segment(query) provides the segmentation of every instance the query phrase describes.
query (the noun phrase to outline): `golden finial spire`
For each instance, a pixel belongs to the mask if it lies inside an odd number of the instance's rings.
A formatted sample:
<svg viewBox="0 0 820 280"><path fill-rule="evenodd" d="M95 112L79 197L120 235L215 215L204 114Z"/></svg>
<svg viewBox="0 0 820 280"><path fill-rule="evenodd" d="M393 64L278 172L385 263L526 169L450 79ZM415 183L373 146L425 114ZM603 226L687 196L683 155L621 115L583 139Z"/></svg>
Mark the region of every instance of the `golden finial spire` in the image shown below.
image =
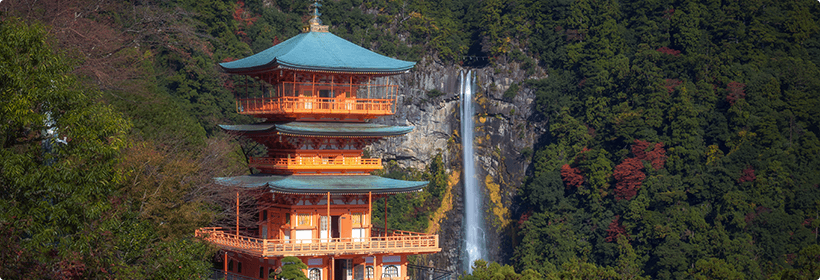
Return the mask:
<svg viewBox="0 0 820 280"><path fill-rule="evenodd" d="M303 28L303 32L328 32L328 25L322 25L322 20L318 17L322 14L317 9L322 6L319 2L322 0L313 0L314 3L309 6L312 10L312 17L309 21L309 24Z"/></svg>

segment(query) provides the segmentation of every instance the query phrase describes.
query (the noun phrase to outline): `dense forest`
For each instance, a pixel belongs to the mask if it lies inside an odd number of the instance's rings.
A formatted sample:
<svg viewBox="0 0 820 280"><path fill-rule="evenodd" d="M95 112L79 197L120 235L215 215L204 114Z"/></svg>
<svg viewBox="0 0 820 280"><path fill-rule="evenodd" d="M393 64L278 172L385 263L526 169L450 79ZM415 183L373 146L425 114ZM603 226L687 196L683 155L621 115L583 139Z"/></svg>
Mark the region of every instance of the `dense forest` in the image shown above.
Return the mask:
<svg viewBox="0 0 820 280"><path fill-rule="evenodd" d="M820 276L820 67L820 3L813 0L682 1L662 0L455 0L343 0L323 2L322 19L334 34L378 52L402 59L468 67L496 67L513 64L526 71L546 71L547 78L521 81L505 97L527 90L534 92L536 117L548 120L547 133L533 149L523 152L532 162L530 176L517 193L523 209L514 225L514 257L502 264L479 261L470 279L684 279L813 279ZM233 190L210 184L210 177L248 173L244 158L260 148L221 133L216 124L253 122L235 112L231 91L246 82L218 71L215 64L253 54L296 35L307 20L308 1L160 0L153 1L73 0L8 0L0 3L0 258L0 276L4 279L61 278L190 278L207 275L215 249L191 237L195 227L226 224L238 218L249 224L252 217L230 216ZM380 175L432 181L423 194L393 197L388 201L390 226L423 232L442 199L448 176L439 156L426 170L406 170L390 165ZM252 208L253 197L245 197L242 204Z"/></svg>

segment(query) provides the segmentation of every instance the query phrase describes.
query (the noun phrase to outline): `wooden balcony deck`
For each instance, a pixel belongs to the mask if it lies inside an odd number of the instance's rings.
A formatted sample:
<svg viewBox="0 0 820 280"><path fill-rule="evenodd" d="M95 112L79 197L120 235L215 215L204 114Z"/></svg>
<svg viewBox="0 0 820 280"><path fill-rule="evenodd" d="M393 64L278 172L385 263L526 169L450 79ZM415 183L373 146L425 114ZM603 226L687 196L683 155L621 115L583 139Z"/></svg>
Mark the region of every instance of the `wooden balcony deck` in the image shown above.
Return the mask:
<svg viewBox="0 0 820 280"><path fill-rule="evenodd" d="M296 119L311 115L315 116L332 117L335 115L349 115L355 118L367 119L390 115L394 113L394 99L370 99L348 98L328 98L306 97L260 97L256 98L236 98L236 108L238 113L260 117L275 118L291 118Z"/></svg>
<svg viewBox="0 0 820 280"><path fill-rule="evenodd" d="M343 254L358 254L362 255L392 253L411 253L420 254L435 253L440 251L438 235L425 234L394 230L372 229L370 238L343 238L321 239L263 239L233 234L226 229L215 227L197 229L196 236L227 250L240 252L259 257L310 256L318 256L332 254L338 255Z"/></svg>
<svg viewBox="0 0 820 280"><path fill-rule="evenodd" d="M249 164L250 166L258 169L271 171L274 173L282 173L335 172L349 172L368 173L375 170L383 168L381 159L364 159L357 157L347 157L339 156L337 157L307 157L285 158L251 158Z"/></svg>

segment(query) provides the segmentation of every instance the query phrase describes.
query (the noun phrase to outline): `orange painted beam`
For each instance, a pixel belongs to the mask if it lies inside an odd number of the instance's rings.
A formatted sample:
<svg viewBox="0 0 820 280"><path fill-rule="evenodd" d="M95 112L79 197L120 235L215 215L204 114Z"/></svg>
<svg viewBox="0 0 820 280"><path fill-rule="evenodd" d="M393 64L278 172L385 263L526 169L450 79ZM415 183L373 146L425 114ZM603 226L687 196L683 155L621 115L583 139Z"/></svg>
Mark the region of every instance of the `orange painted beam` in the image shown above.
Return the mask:
<svg viewBox="0 0 820 280"><path fill-rule="evenodd" d="M322 156L315 157L273 158L268 157L262 158L250 158L249 164L250 166L261 170L279 174L308 173L326 173L351 172L366 173L383 168L381 159L363 159L359 157L330 156L326 157Z"/></svg>

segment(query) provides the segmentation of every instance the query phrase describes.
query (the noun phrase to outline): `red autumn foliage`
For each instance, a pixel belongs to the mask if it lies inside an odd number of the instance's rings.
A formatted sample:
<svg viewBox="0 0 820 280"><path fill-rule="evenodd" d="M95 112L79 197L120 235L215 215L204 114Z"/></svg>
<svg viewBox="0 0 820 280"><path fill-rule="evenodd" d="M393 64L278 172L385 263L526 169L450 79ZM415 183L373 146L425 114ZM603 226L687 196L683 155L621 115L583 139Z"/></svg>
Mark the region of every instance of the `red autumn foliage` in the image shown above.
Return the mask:
<svg viewBox="0 0 820 280"><path fill-rule="evenodd" d="M223 87L224 87L230 91L230 92L234 92L234 91L236 87L233 81L229 79L225 79L225 80L223 83Z"/></svg>
<svg viewBox="0 0 820 280"><path fill-rule="evenodd" d="M607 231L607 236L605 239L606 242L617 242L618 237L622 235L626 236L626 230L624 226L619 222L619 215L616 215L612 222L610 223L608 228Z"/></svg>
<svg viewBox="0 0 820 280"><path fill-rule="evenodd" d="M253 23L259 18L257 17L251 17L249 13L250 12L245 11L244 8L244 2L242 1L237 1L237 6L234 11L233 16L234 19L244 24L249 26L254 24Z"/></svg>
<svg viewBox="0 0 820 280"><path fill-rule="evenodd" d="M667 89L668 93L672 93L674 90L674 88L682 84L682 81L675 79L666 79L664 80L664 84L663 86Z"/></svg>
<svg viewBox="0 0 820 280"><path fill-rule="evenodd" d="M519 220L518 223L518 225L519 227L523 225L532 215L533 211L531 210L523 214L522 215Z"/></svg>
<svg viewBox="0 0 820 280"><path fill-rule="evenodd" d="M754 181L756 178L755 171L752 166L748 165L746 169L742 170L742 174L740 178L738 180L739 183Z"/></svg>
<svg viewBox="0 0 820 280"><path fill-rule="evenodd" d="M59 278L64 279L82 279L85 273L86 269L86 265L81 260L63 260L58 263L59 268L58 272Z"/></svg>
<svg viewBox="0 0 820 280"><path fill-rule="evenodd" d="M567 29L566 32L566 41L583 41L585 33L581 30L577 29Z"/></svg>
<svg viewBox="0 0 820 280"><path fill-rule="evenodd" d="M618 200L624 199L628 200L635 196L642 183L646 176L642 170L643 168L643 164L639 158L627 158L620 164L615 167L615 170L613 175L617 182L615 186L615 198Z"/></svg>
<svg viewBox="0 0 820 280"><path fill-rule="evenodd" d="M667 151L663 147L663 143L661 142L655 144L651 151L646 151L648 147L652 144L649 142L636 139L635 142L631 148L631 150L635 157L641 160L645 160L649 162L655 170L661 169L665 163L666 156L665 152Z"/></svg>
<svg viewBox="0 0 820 280"><path fill-rule="evenodd" d="M662 169L665 163L666 155L666 151L663 147L663 142L659 143L656 143L652 151L648 152L645 160L649 161L652 167L656 170Z"/></svg>
<svg viewBox="0 0 820 280"><path fill-rule="evenodd" d="M797 254L795 253L790 253L785 255L785 260L789 265L793 265L794 264L794 260L797 258Z"/></svg>
<svg viewBox="0 0 820 280"><path fill-rule="evenodd" d="M728 93L726 97L726 100L732 105L734 105L737 100L741 99L745 99L746 95L746 94L744 90L746 85L742 83L736 82L731 82L727 85L727 89Z"/></svg>
<svg viewBox="0 0 820 280"><path fill-rule="evenodd" d="M756 207L754 212L748 213L745 216L745 222L748 223L752 222L756 217L763 213L767 213L772 211L771 209L766 207L761 206L757 206L759 207Z"/></svg>
<svg viewBox="0 0 820 280"><path fill-rule="evenodd" d="M241 24L236 32L237 35L248 36L243 30L243 26L251 26L259 17L252 17L248 11L244 10L244 1L237 1L237 5L234 10L233 17L237 21Z"/></svg>
<svg viewBox="0 0 820 280"><path fill-rule="evenodd" d="M657 51L666 54L671 55L676 57L680 55L681 51L673 49L666 47L661 47L655 50Z"/></svg>
<svg viewBox="0 0 820 280"><path fill-rule="evenodd" d="M648 148L651 143L647 141L643 141L635 138L634 143L631 147L631 151L636 158L641 159L641 160L646 158L646 149Z"/></svg>
<svg viewBox="0 0 820 280"><path fill-rule="evenodd" d="M615 195L616 199L630 199L635 196L642 183L646 176L643 170L644 166L643 161L648 161L651 165L653 169L658 170L662 169L665 163L667 156L662 142L653 144L649 142L636 139L630 150L634 156L626 159L620 164L616 166L613 175L617 182L615 186ZM650 146L651 150L647 151Z"/></svg>
<svg viewBox="0 0 820 280"><path fill-rule="evenodd" d="M664 11L664 15L663 18L669 20L670 20L672 15L674 14L675 10L676 9L671 8L669 9Z"/></svg>
<svg viewBox="0 0 820 280"><path fill-rule="evenodd" d="M583 183L584 179L582 175L580 174L580 170L576 168L570 167L567 163L561 167L561 175L567 187L573 186L578 187Z"/></svg>
<svg viewBox="0 0 820 280"><path fill-rule="evenodd" d="M583 147L581 151L576 155L574 159L574 163L578 164L577 163L586 159L587 157L586 153L590 151L590 150L587 146Z"/></svg>

